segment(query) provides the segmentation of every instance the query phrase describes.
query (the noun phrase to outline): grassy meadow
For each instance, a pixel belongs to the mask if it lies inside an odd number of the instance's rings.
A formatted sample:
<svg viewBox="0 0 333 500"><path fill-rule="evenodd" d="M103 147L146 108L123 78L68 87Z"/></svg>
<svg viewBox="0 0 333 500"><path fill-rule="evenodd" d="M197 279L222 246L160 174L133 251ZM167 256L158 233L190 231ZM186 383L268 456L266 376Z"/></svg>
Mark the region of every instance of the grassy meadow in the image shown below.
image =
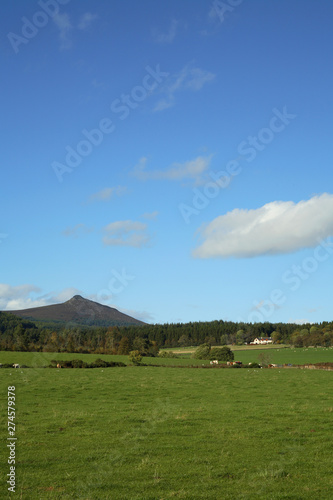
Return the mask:
<svg viewBox="0 0 333 500"><path fill-rule="evenodd" d="M333 480L331 472L333 401L333 372L302 370L262 370L258 369L218 370L142 367L127 366L122 368L90 369L1 369L0 374L1 401L0 424L3 444L0 451L2 468L7 474L6 425L7 386L16 385L17 428L16 469L17 490L16 497L24 499L109 499L113 500L222 499L327 499L333 497ZM0 362L22 362L18 355L32 355L36 366L45 364L45 359L86 357L91 361L100 356L46 353L6 353L1 353ZM10 498L3 474L0 498Z"/></svg>
<svg viewBox="0 0 333 500"><path fill-rule="evenodd" d="M262 348L254 347L244 347L242 348L231 346L234 352L235 359L244 362L242 363L258 362L258 356L262 353L269 357L270 363L283 364L295 364L295 365L308 363L333 362L333 347L323 348L324 347L312 348L278 348L266 347ZM3 351L0 354L0 363L15 363L24 364L30 367L35 367L48 366L53 359L62 360L82 359L83 361L90 362L98 358L108 361L120 361L126 364L130 364L128 356L91 354L61 353L50 352L46 353L25 352ZM195 348L173 349L173 352L177 354L178 358L143 358L142 362L146 364L163 365L189 365L200 366L204 364L209 364L209 360L197 360L190 357Z"/></svg>
<svg viewBox="0 0 333 500"><path fill-rule="evenodd" d="M326 362L333 362L333 347L301 348L296 348L272 346L228 346L233 350L235 359L244 362L242 363L258 362L258 356L262 353L269 357L271 363L282 364L300 364ZM168 349L185 359L191 360L190 356L194 351L196 347L187 347L189 348ZM192 359L190 364L197 361Z"/></svg>

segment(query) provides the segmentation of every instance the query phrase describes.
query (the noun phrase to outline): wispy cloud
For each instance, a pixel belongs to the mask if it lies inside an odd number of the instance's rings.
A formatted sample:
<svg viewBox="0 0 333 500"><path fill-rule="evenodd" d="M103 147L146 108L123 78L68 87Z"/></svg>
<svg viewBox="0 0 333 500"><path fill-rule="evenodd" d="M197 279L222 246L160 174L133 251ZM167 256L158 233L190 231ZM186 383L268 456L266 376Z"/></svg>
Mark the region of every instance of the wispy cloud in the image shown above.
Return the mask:
<svg viewBox="0 0 333 500"><path fill-rule="evenodd" d="M300 325L311 324L314 322L312 322L307 319L299 319L293 320L295 319L290 318L287 323L296 324L302 326Z"/></svg>
<svg viewBox="0 0 333 500"><path fill-rule="evenodd" d="M48 294L41 294L41 289L35 285L29 284L25 284L16 286L12 286L8 284L0 284L0 309L5 311L26 309L36 307L40 307L57 303L61 303L70 299L73 295L83 293L75 288L67 288L55 294L52 292Z"/></svg>
<svg viewBox="0 0 333 500"><path fill-rule="evenodd" d="M99 81L95 78L94 78L91 83L92 83L92 86L97 89L99 88L103 88L104 87L104 83L100 81Z"/></svg>
<svg viewBox="0 0 333 500"><path fill-rule="evenodd" d="M212 81L215 77L213 73L197 68L186 65L182 70L169 78L167 84L161 88L161 93L165 95L165 97L161 98L156 104L153 110L155 112L164 110L175 105L175 94L181 91L190 90L195 92L201 90L205 84Z"/></svg>
<svg viewBox="0 0 333 500"><path fill-rule="evenodd" d="M156 219L159 213L158 211L153 211L155 212L147 213L142 214L142 217L149 220L153 220Z"/></svg>
<svg viewBox="0 0 333 500"><path fill-rule="evenodd" d="M220 20L219 17L217 8L218 6L218 2L214 1L214 2L208 12L208 19L211 21ZM229 6L227 6L227 11L229 7L229 11L233 9Z"/></svg>
<svg viewBox="0 0 333 500"><path fill-rule="evenodd" d="M72 237L77 238L85 234L88 234L94 231L94 229L88 227L84 224L80 223L72 227L69 227L61 233L67 237Z"/></svg>
<svg viewBox="0 0 333 500"><path fill-rule="evenodd" d="M58 13L52 17L55 24L59 31L60 47L62 50L71 48L72 44L72 42L70 38L69 39L69 35L73 28L69 18L69 16L66 12L62 14Z"/></svg>
<svg viewBox="0 0 333 500"><path fill-rule="evenodd" d="M235 209L216 218L206 226L198 230L205 241L193 252L194 257L205 258L212 258L216 257L223 258L233 257L240 258L289 253L305 248L311 248L316 246L320 240L333 235L333 195L326 193L319 196L315 196L308 200L297 203L291 202L275 201L267 204L257 209L246 210L242 209Z"/></svg>
<svg viewBox="0 0 333 500"><path fill-rule="evenodd" d="M73 46L71 35L75 29L82 31L86 30L91 24L94 20L98 18L98 15L85 12L80 18L77 24L73 25L68 14L66 13L58 13L53 16L53 21L55 25L59 31L60 49L65 50L69 49Z"/></svg>
<svg viewBox="0 0 333 500"><path fill-rule="evenodd" d="M172 43L175 38L178 24L179 24L177 20L172 20L169 29L167 33L162 33L157 29L153 29L152 31L152 35L155 42L163 44L168 44Z"/></svg>
<svg viewBox="0 0 333 500"><path fill-rule="evenodd" d="M122 313L139 320L140 321L148 323L154 321L154 318L151 313L150 313L146 311L139 311L131 309L127 309L115 306L112 306L117 308Z"/></svg>
<svg viewBox="0 0 333 500"><path fill-rule="evenodd" d="M138 179L143 181L152 179L157 180L169 180L174 181L191 180L195 182L195 184L201 184L203 180L203 175L209 167L212 157L211 155L207 157L199 156L192 160L181 163L174 163L172 164L164 170L154 170L148 171L146 168L147 158L145 157L141 158L138 164L133 168L132 174Z"/></svg>
<svg viewBox="0 0 333 500"><path fill-rule="evenodd" d="M94 20L98 18L98 15L96 14L92 14L89 12L85 12L81 17L77 26L79 30L84 30L88 28Z"/></svg>
<svg viewBox="0 0 333 500"><path fill-rule="evenodd" d="M105 188L100 191L95 193L90 196L88 201L90 202L103 201L109 201L112 197L117 196L121 196L127 193L127 187L123 186L118 186L116 187L109 187Z"/></svg>
<svg viewBox="0 0 333 500"><path fill-rule="evenodd" d="M104 228L105 235L103 239L103 244L111 246L124 246L139 247L146 246L150 240L149 236L147 232L147 224L140 222L128 220L123 221L118 221L111 223Z"/></svg>

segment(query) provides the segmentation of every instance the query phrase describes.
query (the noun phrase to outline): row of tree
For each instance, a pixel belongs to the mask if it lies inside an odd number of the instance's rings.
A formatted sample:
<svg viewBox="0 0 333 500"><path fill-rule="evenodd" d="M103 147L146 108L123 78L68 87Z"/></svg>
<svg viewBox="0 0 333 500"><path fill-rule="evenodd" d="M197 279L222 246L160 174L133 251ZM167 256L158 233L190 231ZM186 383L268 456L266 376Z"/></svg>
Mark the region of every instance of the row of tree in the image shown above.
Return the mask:
<svg viewBox="0 0 333 500"><path fill-rule="evenodd" d="M302 325L279 323L273 324L268 322L251 324L226 321L199 322L168 324L98 327L87 327L76 325L66 326L53 323L43 324L25 320L6 312L0 312L0 350L62 352L76 352L122 354L127 354L132 351L139 351L142 356L156 356L160 347L175 347L198 346L204 344L214 346L249 343L257 337L272 337L275 344L291 344L297 346L333 346L333 322Z"/></svg>

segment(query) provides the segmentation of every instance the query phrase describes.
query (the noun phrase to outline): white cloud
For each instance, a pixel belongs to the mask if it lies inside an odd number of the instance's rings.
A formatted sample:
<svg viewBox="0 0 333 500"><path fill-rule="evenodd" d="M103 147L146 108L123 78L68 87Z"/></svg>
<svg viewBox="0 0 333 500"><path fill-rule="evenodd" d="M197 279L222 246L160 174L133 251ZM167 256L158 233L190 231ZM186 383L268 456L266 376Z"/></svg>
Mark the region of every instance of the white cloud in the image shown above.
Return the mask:
<svg viewBox="0 0 333 500"><path fill-rule="evenodd" d="M49 298L47 299L50 304L57 303L61 303L67 301L73 297L75 295L83 295L83 292L73 287L69 287L64 289L55 295L48 295Z"/></svg>
<svg viewBox="0 0 333 500"><path fill-rule="evenodd" d="M288 323L300 325L311 324L313 324L313 322L312 322L307 319L297 319L295 320L291 318L288 321Z"/></svg>
<svg viewBox="0 0 333 500"><path fill-rule="evenodd" d="M111 307L115 307L122 313L134 318L138 320L146 323L153 322L154 318L153 317L149 312L145 311L138 311L131 309L127 309L114 306L109 306Z"/></svg>
<svg viewBox="0 0 333 500"><path fill-rule="evenodd" d="M83 235L84 234L88 234L94 231L94 229L88 227L84 224L80 223L72 227L69 227L61 233L67 237L71 237L78 238L78 237Z"/></svg>
<svg viewBox="0 0 333 500"><path fill-rule="evenodd" d="M208 13L208 17L211 21L215 20L219 18L217 8L215 5L215 1L214 3L211 7ZM229 10L231 9L229 5Z"/></svg>
<svg viewBox="0 0 333 500"><path fill-rule="evenodd" d="M158 211L153 211L155 212L147 213L147 212L143 214L142 215L143 218L150 220L156 219L156 217L157 217L159 213Z"/></svg>
<svg viewBox="0 0 333 500"><path fill-rule="evenodd" d="M213 155L207 157L199 156L192 160L181 163L174 163L172 164L164 170L155 170L147 171L146 168L147 158L145 157L141 158L138 164L134 168L132 172L133 175L140 180L148 180L152 179L157 180L170 180L174 181L189 180L187 179L194 180L197 185L202 183L203 179L203 175L207 170L210 164Z"/></svg>
<svg viewBox="0 0 333 500"><path fill-rule="evenodd" d="M294 252L303 248L315 247L321 239L333 235L333 195L326 193L298 203L278 201L271 202L257 209L235 209L216 218L206 226L199 229L204 241L193 253L194 257L203 258L225 258L232 257L241 258L288 253Z"/></svg>
<svg viewBox="0 0 333 500"><path fill-rule="evenodd" d="M58 13L53 16L53 21L59 32L60 48L63 50L72 48L72 41L70 36L73 32L74 28L67 13ZM90 12L86 12L81 16L77 25L75 26L78 30L83 31L87 29L91 24L94 20L99 17L95 14L91 14Z"/></svg>
<svg viewBox="0 0 333 500"><path fill-rule="evenodd" d="M175 103L175 93L186 90L199 91L207 83L213 80L216 77L213 73L197 68L190 67L190 65L186 65L180 72L175 74L169 78L167 84L161 88L161 93L165 94L165 97L161 98L155 105L153 110L154 112L163 110L173 106Z"/></svg>
<svg viewBox="0 0 333 500"><path fill-rule="evenodd" d="M200 89L207 83L211 81L215 78L214 74L206 71L199 68L193 68L190 72L190 76L185 83L185 88L188 88L194 91L202 90Z"/></svg>
<svg viewBox="0 0 333 500"><path fill-rule="evenodd" d="M69 38L69 34L72 30L72 26L69 17L67 13L59 14L59 13L53 16L53 20L55 24L59 31L59 37L61 45L60 46L61 49L68 49L72 46L72 42Z"/></svg>
<svg viewBox="0 0 333 500"><path fill-rule="evenodd" d="M93 194L89 197L89 201L91 202L98 201L108 201L114 196L120 196L126 193L128 189L124 186L118 186L116 187L111 187L105 188L98 192Z"/></svg>
<svg viewBox="0 0 333 500"><path fill-rule="evenodd" d="M90 12L85 12L81 17L77 26L79 30L84 30L88 27L89 27L92 22L99 17L95 14L91 14Z"/></svg>
<svg viewBox="0 0 333 500"><path fill-rule="evenodd" d="M153 30L152 34L154 39L157 43L162 43L167 44L172 43L176 35L176 33L178 22L177 20L172 20L168 33L164 34L158 31L157 29Z"/></svg>
<svg viewBox="0 0 333 500"><path fill-rule="evenodd" d="M106 234L103 239L103 243L106 245L115 246L124 246L141 247L146 245L149 241L149 236L146 231L147 229L147 224L140 222L133 221L129 220L123 221L118 221L111 223L104 228L104 231Z"/></svg>
<svg viewBox="0 0 333 500"><path fill-rule="evenodd" d="M0 310L10 311L15 310L27 309L35 307L39 307L67 301L75 294L80 294L81 292L74 288L67 288L54 295L51 294L53 293L41 295L41 289L34 285L28 284L13 286L6 284L0 284Z"/></svg>
<svg viewBox="0 0 333 500"><path fill-rule="evenodd" d="M162 111L171 107L174 105L174 97L172 96L171 95L168 99L164 98L159 100L156 104L153 110L154 112L161 111Z"/></svg>

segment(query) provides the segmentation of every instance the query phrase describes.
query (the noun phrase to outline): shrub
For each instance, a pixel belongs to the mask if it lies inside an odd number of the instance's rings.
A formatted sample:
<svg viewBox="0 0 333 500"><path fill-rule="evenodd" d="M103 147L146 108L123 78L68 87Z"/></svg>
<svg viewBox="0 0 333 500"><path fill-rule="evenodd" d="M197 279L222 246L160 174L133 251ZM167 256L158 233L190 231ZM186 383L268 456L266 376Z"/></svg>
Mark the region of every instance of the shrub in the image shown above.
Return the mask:
<svg viewBox="0 0 333 500"><path fill-rule="evenodd" d="M99 358L94 361L96 362L91 363L91 366L94 367L98 368L101 367L108 367L108 362L105 361Z"/></svg>
<svg viewBox="0 0 333 500"><path fill-rule="evenodd" d="M140 351L136 350L130 352L129 357L130 363L131 361L134 365L138 365L141 363L142 357L140 353Z"/></svg>
<svg viewBox="0 0 333 500"><path fill-rule="evenodd" d="M165 358L176 358L178 357L174 352L170 351L161 351L158 353L158 357Z"/></svg>
<svg viewBox="0 0 333 500"><path fill-rule="evenodd" d="M61 366L64 368L70 368L74 367L72 365L72 361L70 360L64 360L61 362Z"/></svg>
<svg viewBox="0 0 333 500"><path fill-rule="evenodd" d="M85 367L86 363L85 364L82 360L78 359L74 359L72 362L72 367L75 368L81 368Z"/></svg>
<svg viewBox="0 0 333 500"><path fill-rule="evenodd" d="M234 359L234 355L230 348L226 347L221 347L223 348L212 348L210 352L209 358L210 360L227 361L233 361Z"/></svg>
<svg viewBox="0 0 333 500"><path fill-rule="evenodd" d="M197 359L209 359L210 355L211 347L209 344L205 343L205 344L200 345L195 351L192 356L192 358Z"/></svg>
<svg viewBox="0 0 333 500"><path fill-rule="evenodd" d="M96 359L95 362L87 363L82 360L78 359L72 360L65 360L59 361L53 360L49 366L49 368L56 368L57 363L61 364L62 368L84 368L119 367L124 367L127 365L122 362L114 362L112 361L108 362L101 359Z"/></svg>

